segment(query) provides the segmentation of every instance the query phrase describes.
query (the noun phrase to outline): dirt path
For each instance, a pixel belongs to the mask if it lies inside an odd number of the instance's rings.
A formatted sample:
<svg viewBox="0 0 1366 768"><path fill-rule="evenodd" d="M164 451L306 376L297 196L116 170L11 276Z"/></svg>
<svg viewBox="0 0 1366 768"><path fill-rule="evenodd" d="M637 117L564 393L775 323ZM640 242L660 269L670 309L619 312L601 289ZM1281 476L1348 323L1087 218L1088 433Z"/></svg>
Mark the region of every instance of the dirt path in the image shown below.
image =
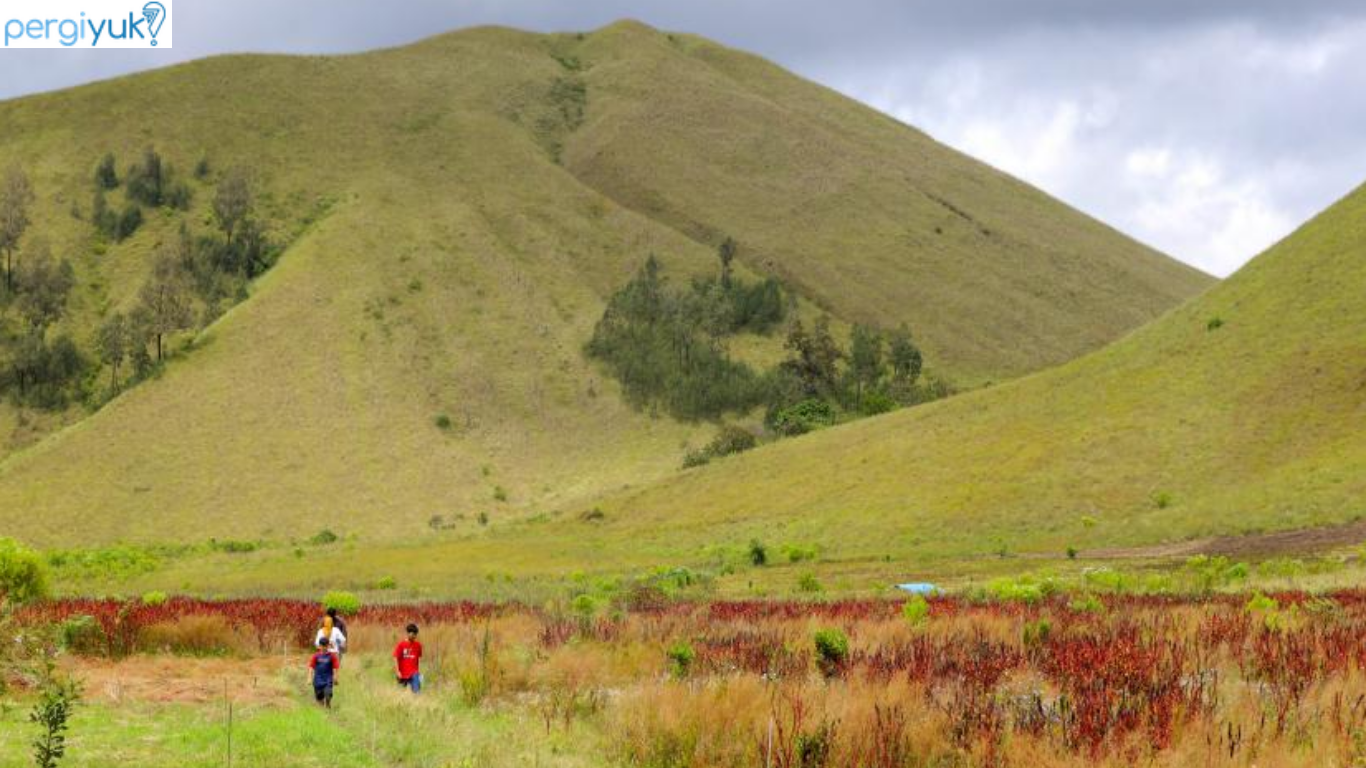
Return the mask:
<svg viewBox="0 0 1366 768"><path fill-rule="evenodd" d="M1291 530L1251 535L1212 537L1168 544L1143 547L1088 550L1084 553L1088 559L1161 559L1204 555L1237 558L1261 558L1312 554L1328 550L1358 545L1366 541L1366 520L1343 525Z"/></svg>

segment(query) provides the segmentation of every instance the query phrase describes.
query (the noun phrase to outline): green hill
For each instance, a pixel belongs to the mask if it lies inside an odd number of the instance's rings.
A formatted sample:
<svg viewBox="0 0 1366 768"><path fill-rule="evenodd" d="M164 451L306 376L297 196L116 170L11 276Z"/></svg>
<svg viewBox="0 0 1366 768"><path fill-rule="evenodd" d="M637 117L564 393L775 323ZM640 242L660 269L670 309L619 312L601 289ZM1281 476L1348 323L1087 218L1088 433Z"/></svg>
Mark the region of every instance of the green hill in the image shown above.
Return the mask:
<svg viewBox="0 0 1366 768"><path fill-rule="evenodd" d="M891 554L899 563L1032 552L1059 556L1067 549L1150 545L1212 535L1231 535L1346 523L1366 516L1366 261L1366 191L1363 186L1216 288L1103 350L1052 370L934 404L815 433L676 475L650 487L618 495L608 504L596 547L600 563L610 541L636 556L696 553L709 545L750 540L819 544L831 558L874 561Z"/></svg>
<svg viewBox="0 0 1366 768"><path fill-rule="evenodd" d="M493 28L462 31L403 48L347 57L228 56L0 104L0 164L26 167L37 193L33 228L75 263L78 281L64 326L87 344L104 314L131 305L158 249L174 241L181 224L208 230L214 182L227 167L250 167L260 187L259 207L287 251L244 300L200 334L176 339L170 367L90 416L4 411L0 424L20 446L65 422L77 423L11 455L0 466L0 530L40 544L300 536L325 527L382 539L422 536L435 516L472 529L480 512L495 522L572 505L673 472L684 450L711 430L633 411L582 350L606 298L652 252L678 278L713 271L719 237L734 236L749 274L777 275L841 322L911 323L935 368L965 382L1004 377L1066 359L1122 334L1202 289L1212 281L907 127L762 62L704 41L623 22L587 35L538 35ZM103 248L81 217L96 160L112 150L124 164L152 143L185 175L204 156L217 171L200 183L188 213L156 212L129 241ZM753 341L754 355L773 354L779 339Z"/></svg>
<svg viewBox="0 0 1366 768"><path fill-rule="evenodd" d="M1157 556L1165 544L1211 535L1251 534L1359 521L1366 512L1366 287L1366 187L1361 187L1210 292L1102 350L1052 370L938 402L789 439L601 499L549 519L348 552L312 552L302 561L283 553L187 560L134 584L135 588L174 585L205 591L316 591L331 583L317 574L344 570L348 583L363 587L388 574L415 593L496 594L508 575L522 591L574 572L636 572L664 565L687 565L734 573L727 588L795 590L798 576L817 568L843 588L863 588L916 574L949 582L968 574L1035 567L1076 547L1084 559L1099 548L1134 547ZM789 568L750 569L746 550L753 539L766 543L771 559L786 562L785 550L817 551L820 561ZM1325 542L1354 547L1356 540L1329 535ZM1343 536L1360 535L1360 524L1339 529Z"/></svg>

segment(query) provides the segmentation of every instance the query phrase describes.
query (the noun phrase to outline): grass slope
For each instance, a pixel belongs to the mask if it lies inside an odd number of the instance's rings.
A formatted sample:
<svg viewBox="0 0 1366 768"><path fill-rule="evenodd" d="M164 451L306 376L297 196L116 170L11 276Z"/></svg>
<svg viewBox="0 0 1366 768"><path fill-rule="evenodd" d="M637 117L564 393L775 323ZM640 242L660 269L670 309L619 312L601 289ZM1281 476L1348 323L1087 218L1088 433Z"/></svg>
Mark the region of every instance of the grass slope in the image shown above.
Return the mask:
<svg viewBox="0 0 1366 768"><path fill-rule="evenodd" d="M602 500L604 519L528 522L435 543L311 554L301 561L281 553L184 561L129 588L176 586L202 592L249 593L267 583L273 591L317 593L340 568L357 587L391 574L412 594L497 595L510 575L524 595L573 571L634 572L665 564L740 564L753 537L766 542L773 557L784 544L819 545L822 562L783 568L741 568L721 585L726 591L795 590L798 576L816 567L836 590L865 589L909 574L949 582L1064 560L1064 550L1153 545L1204 536L1328 525L1366 517L1366 289L1366 190L1363 186L1206 295L1100 351L1053 370L936 403L789 439Z"/></svg>
<svg viewBox="0 0 1366 768"><path fill-rule="evenodd" d="M608 196L703 241L719 242L724 232L737 235L741 258L760 271L775 273L842 318L887 326L907 321L931 357L956 378L970 382L1015 375L1063 362L1108 343L1212 283L1208 276L1153 251L1039 192L861 104L792 76L764 60L692 36L664 35L626 23L594 36L581 47L592 67L583 75L592 97L585 125L567 144L565 167Z"/></svg>
<svg viewBox="0 0 1366 768"><path fill-rule="evenodd" d="M178 221L162 216L103 257L92 254L88 225L71 217L70 206L88 200L92 163L110 149L125 163L153 142L185 173L204 152L219 169L245 163L260 175L265 214L294 239L280 264L159 378L0 465L0 530L41 545L143 540L308 536L322 527L392 540L426 536L429 517L463 518L461 531L478 531L475 514L504 519L577 503L668 473L707 430L633 412L580 352L606 296L652 251L680 278L715 268L711 237L721 229L739 239L751 272L778 273L844 320L914 321L939 368L964 375L1006 375L1075 354L1151 317L1209 282L1037 193L872 112L767 65L709 44L624 22L582 37L475 28L399 49L347 57L223 57L0 105L0 160L27 166L41 197L34 228L77 259L82 284L70 325L88 335L103 312L130 301L159 242L172 238ZM796 227L790 216L817 176L832 179L824 214ZM614 181L634 163L636 178L665 180L659 189L625 189ZM829 239L865 231L874 235L834 252ZM192 218L206 226L208 187L200 189ZM958 232L954 218L975 221L992 233ZM946 231L942 244L924 244L936 223ZM712 216L731 207L754 218ZM445 432L433 423L443 413L454 426ZM656 134L654 114L670 117Z"/></svg>
<svg viewBox="0 0 1366 768"><path fill-rule="evenodd" d="M1358 519L1366 513L1366 308L1360 297L1366 285L1366 188L1361 187L1206 295L1105 349L1054 370L928 406L791 440L675 477L604 506L625 540L637 541L642 531L677 551L688 543L745 540L748 535L820 543L842 558L983 556L1000 549L1062 553L1066 547L1140 545L1206 535L1313 526Z"/></svg>

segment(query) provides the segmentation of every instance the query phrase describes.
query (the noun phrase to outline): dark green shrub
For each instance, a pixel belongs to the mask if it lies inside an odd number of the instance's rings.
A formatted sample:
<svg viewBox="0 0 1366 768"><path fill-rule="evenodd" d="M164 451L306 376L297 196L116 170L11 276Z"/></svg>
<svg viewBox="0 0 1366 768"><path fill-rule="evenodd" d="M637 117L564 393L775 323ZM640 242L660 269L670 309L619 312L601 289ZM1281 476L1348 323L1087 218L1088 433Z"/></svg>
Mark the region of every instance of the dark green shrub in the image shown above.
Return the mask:
<svg viewBox="0 0 1366 768"><path fill-rule="evenodd" d="M116 162L113 153L107 153L102 159L97 167L95 174L95 181L98 188L107 190L117 188L119 181L116 170Z"/></svg>
<svg viewBox="0 0 1366 768"><path fill-rule="evenodd" d="M875 390L864 393L859 409L863 415L872 416L890 412L899 408L901 404L889 394Z"/></svg>
<svg viewBox="0 0 1366 768"><path fill-rule="evenodd" d="M126 191L130 200L137 201L152 207L160 207L165 201L169 168L164 164L160 155L149 146L144 152L142 159L130 167L126 174Z"/></svg>
<svg viewBox="0 0 1366 768"><path fill-rule="evenodd" d="M764 544L757 539L752 539L749 545L748 553L751 563L756 566L763 566L767 564L768 560L767 550Z"/></svg>
<svg viewBox="0 0 1366 768"><path fill-rule="evenodd" d="M142 223L142 215L140 207L135 203L129 202L118 217L115 233L115 240L122 241L133 235L140 227Z"/></svg>
<svg viewBox="0 0 1366 768"><path fill-rule="evenodd" d="M444 431L452 429L453 424L451 418L446 414L443 413L438 415L434 420L435 425L440 429Z"/></svg>
<svg viewBox="0 0 1366 768"><path fill-rule="evenodd" d="M833 406L827 401L817 398L809 398L777 411L769 421L772 428L780 434L788 436L799 435L834 424L836 414Z"/></svg>
<svg viewBox="0 0 1366 768"><path fill-rule="evenodd" d="M339 540L339 536L329 529L323 529L309 539L309 543L313 545L328 545L334 543Z"/></svg>

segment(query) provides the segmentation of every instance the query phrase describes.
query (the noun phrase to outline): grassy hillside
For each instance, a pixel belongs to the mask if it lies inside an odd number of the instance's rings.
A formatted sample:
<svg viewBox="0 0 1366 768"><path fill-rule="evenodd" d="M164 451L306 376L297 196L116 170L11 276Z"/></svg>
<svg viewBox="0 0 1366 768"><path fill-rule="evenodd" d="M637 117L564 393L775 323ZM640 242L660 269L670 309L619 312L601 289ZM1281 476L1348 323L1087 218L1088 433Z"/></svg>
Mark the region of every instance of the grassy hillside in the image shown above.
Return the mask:
<svg viewBox="0 0 1366 768"><path fill-rule="evenodd" d="M739 233L741 259L757 269L779 275L842 318L876 324L908 322L933 358L960 381L999 379L1063 362L1101 346L1212 283L1206 275L1158 254L1010 177L941 145L924 134L840 95L792 77L767 61L690 36L661 35L634 25L620 25L585 41L579 54L594 65L582 75L593 95L584 128L568 140L564 164L577 176L616 201L703 241L719 242L723 233Z"/></svg>
<svg viewBox="0 0 1366 768"><path fill-rule="evenodd" d="M1105 349L1051 371L924 406L786 440L599 501L600 518L573 514L400 545L311 552L303 560L282 552L190 559L134 582L134 588L175 586L207 592L316 591L333 583L326 574L344 571L346 582L361 587L392 575L412 594L535 594L566 573L639 571L680 563L733 573L726 588L796 590L798 576L815 568L837 588L864 588L915 575L952 583L976 575L1035 567L1076 547L1084 563L1098 548L1137 547L1158 554L1154 545L1212 535L1253 533L1357 521L1366 516L1366 310L1360 298L1366 278L1366 192L1363 186L1207 294ZM749 567L745 548L756 538L781 562L784 544L819 548L819 562L766 570Z"/></svg>
<svg viewBox="0 0 1366 768"><path fill-rule="evenodd" d="M1360 297L1366 284L1366 188L1360 188L1209 293L1106 349L1052 371L920 408L813 434L679 475L603 506L625 540L639 543L642 530L674 550L761 535L770 541L817 542L839 557L976 557L1004 551L1061 554L1068 547L1143 545L1214 534L1247 533L1353 521L1366 515L1366 308Z"/></svg>
<svg viewBox="0 0 1366 768"><path fill-rule="evenodd" d="M1209 280L902 126L779 70L697 39L671 37L628 22L587 35L540 36L503 29L471 29L400 49L348 57L224 57L0 105L0 161L27 167L39 196L34 226L76 262L80 283L68 324L87 339L103 313L130 302L159 244L170 240L182 220L208 227L207 183L187 216L158 215L131 240L98 254L71 205L88 200L93 163L108 150L125 163L150 142L184 170L206 155L217 169L248 165L263 188L261 208L292 246L246 300L195 339L163 375L0 465L0 530L42 545L137 540L305 537L322 528L399 541L429 535L428 520L438 515L469 533L481 512L494 522L579 503L668 473L711 430L633 412L581 351L606 297L653 251L677 279L714 269L714 239L723 231L737 239L750 274L777 274L843 321L912 322L935 367L964 377L1004 376L1073 355L1139 324L1203 287ZM808 211L815 178L830 179L818 216ZM750 343L746 355L772 358L775 339ZM60 418L49 415L22 428L35 435ZM19 427L11 411L0 428Z"/></svg>

